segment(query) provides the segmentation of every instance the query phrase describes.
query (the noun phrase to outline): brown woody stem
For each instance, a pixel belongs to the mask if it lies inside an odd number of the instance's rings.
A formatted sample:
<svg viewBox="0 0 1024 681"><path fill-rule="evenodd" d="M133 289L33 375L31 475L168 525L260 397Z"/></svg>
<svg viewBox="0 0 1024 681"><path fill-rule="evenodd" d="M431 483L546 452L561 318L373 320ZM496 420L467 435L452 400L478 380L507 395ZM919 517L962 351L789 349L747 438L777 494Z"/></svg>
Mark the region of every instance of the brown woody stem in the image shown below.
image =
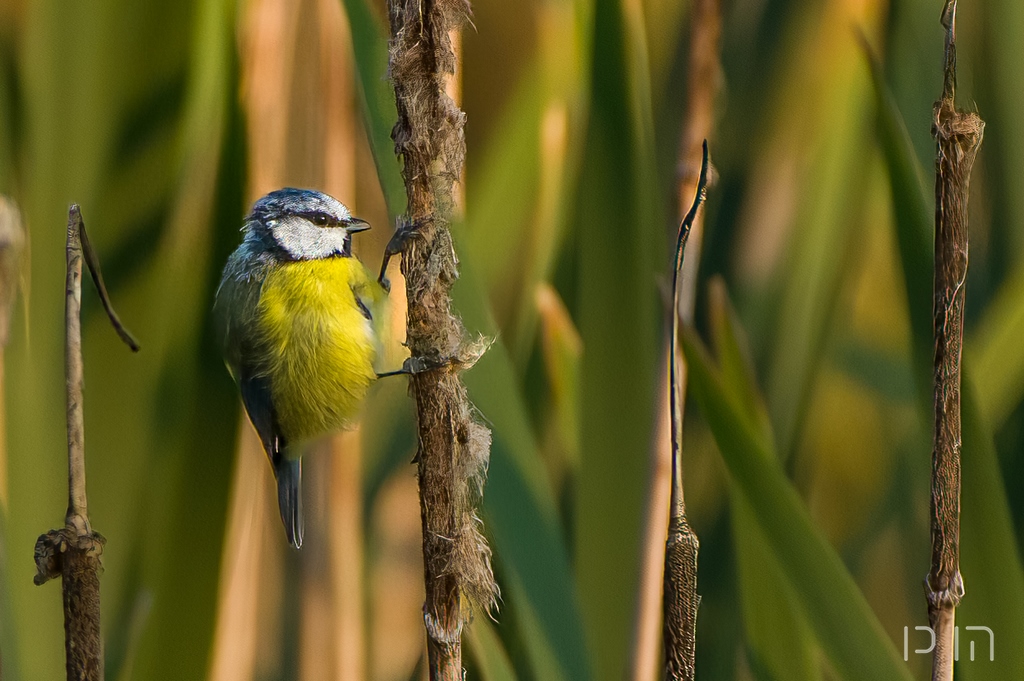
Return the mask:
<svg viewBox="0 0 1024 681"><path fill-rule="evenodd" d="M389 71L396 95L398 121L391 136L404 163L403 173L408 200L408 217L396 250L401 252L408 299L407 344L415 361L433 369L410 374L410 387L417 404L419 445L417 456L422 527L426 600L424 610L431 680L461 681L461 636L471 602L490 610L497 595L490 564L490 551L480 532L477 510L490 446L490 432L476 420L458 371L476 358L465 342L465 330L451 309L450 289L458 274L456 257L448 223L454 207L453 186L460 174L465 152L463 134L464 114L445 92L447 77L457 66L450 36L467 21L470 6L462 0L389 0L389 14L391 30Z"/></svg>
<svg viewBox="0 0 1024 681"><path fill-rule="evenodd" d="M959 540L961 449L960 387L965 289L968 261L968 204L970 173L983 137L984 123L977 114L958 111L955 107L956 67L955 25L956 0L947 1L941 20L947 31L943 94L934 109L933 134L937 144L935 198L935 236L933 306L934 354L934 430L931 491L931 567L925 584L930 624L936 636L932 669L932 681L952 681L955 650L955 611L964 593L964 585L959 569Z"/></svg>

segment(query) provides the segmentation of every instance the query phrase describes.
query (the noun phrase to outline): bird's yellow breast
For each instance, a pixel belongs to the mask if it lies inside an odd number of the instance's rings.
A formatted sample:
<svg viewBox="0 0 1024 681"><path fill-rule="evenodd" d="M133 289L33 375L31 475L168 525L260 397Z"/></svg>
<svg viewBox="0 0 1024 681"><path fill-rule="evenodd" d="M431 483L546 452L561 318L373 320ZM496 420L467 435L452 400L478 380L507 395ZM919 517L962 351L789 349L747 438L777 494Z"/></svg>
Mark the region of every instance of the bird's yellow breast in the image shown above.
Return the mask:
<svg viewBox="0 0 1024 681"><path fill-rule="evenodd" d="M288 262L273 268L263 283L258 305L258 330L261 352L260 373L269 377L272 399L282 434L292 442L300 442L350 425L357 413L369 386L376 376L374 368L377 342L373 326L357 304L356 293L374 285L363 265L352 257L335 257L328 259Z"/></svg>

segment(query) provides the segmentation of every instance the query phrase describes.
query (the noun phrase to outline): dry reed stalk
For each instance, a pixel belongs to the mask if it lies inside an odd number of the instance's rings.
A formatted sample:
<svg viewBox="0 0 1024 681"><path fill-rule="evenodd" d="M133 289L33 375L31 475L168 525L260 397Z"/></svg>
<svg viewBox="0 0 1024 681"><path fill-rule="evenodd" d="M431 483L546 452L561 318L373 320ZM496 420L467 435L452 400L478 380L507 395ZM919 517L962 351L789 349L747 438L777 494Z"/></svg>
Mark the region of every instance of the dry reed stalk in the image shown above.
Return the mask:
<svg viewBox="0 0 1024 681"><path fill-rule="evenodd" d="M84 442L83 369L81 326L81 286L83 259L87 263L104 308L118 335L135 352L139 346L119 321L110 304L95 255L90 245L78 205L74 203L69 210L66 253L67 264L65 323L66 336L65 361L67 400L67 424L69 500L64 527L40 536L35 547L36 576L33 581L40 585L58 576L62 578L65 630L66 671L68 681L103 681L103 652L100 628L100 605L99 576L104 538L92 529L88 516Z"/></svg>
<svg viewBox="0 0 1024 681"><path fill-rule="evenodd" d="M697 590L697 565L699 542L686 517L681 451L682 425L681 373L677 350L679 346L679 315L672 314L669 360L670 390L670 408L672 419L672 469L669 525L665 550L663 602L663 625L665 676L669 681L693 681L695 674L696 621L700 600ZM687 239L700 208L706 197L707 177L709 160L706 140L702 148L702 164L692 205L681 223L675 253L673 284L673 311L677 313L680 303L681 276Z"/></svg>
<svg viewBox="0 0 1024 681"><path fill-rule="evenodd" d="M6 447L5 396L2 387L4 383L4 371L3 353L9 338L10 318L13 310L21 269L21 257L25 240L19 211L13 201L0 195L0 508L6 509L8 496Z"/></svg>
<svg viewBox="0 0 1024 681"><path fill-rule="evenodd" d="M364 597L366 582L363 565L365 559L363 525L363 503L362 438L359 430L337 434L332 440L330 458L329 506L327 523L330 530L332 586L333 595L335 667L331 678L340 681L360 681L367 677L365 655L367 626L364 611Z"/></svg>
<svg viewBox="0 0 1024 681"><path fill-rule="evenodd" d="M265 537L273 536L269 530L277 530L276 512L266 513L273 500L268 484L269 474L261 444L244 413L239 420L240 436L236 453L237 463L233 476L219 582L217 613L209 677L209 681L246 681L257 676L256 668L259 634L258 600L261 583L266 580L267 568L263 555L265 551Z"/></svg>
<svg viewBox="0 0 1024 681"><path fill-rule="evenodd" d="M977 114L958 111L955 106L956 70L955 20L956 0L946 0L941 22L946 29L943 93L934 108L933 135L937 143L935 198L935 238L933 300L934 360L934 440L931 489L931 568L925 583L930 625L935 635L932 671L932 681L952 681L955 652L955 611L965 591L959 568L960 469L961 427L960 403L961 359L966 278L968 263L968 201L971 170L983 137L984 123Z"/></svg>
<svg viewBox="0 0 1024 681"><path fill-rule="evenodd" d="M654 681L661 671L659 650L663 639L662 623L665 538L669 528L669 519L664 510L670 503L672 471L672 416L668 399L670 376L666 370L658 392L662 398L651 457L648 505L645 514L644 545L638 601L635 619L630 674L631 681ZM703 141L713 136L715 103L721 82L720 67L721 13L719 0L697 0L692 7L687 82L687 100L679 153L678 203L680 219L684 217L700 175ZM693 222L687 245L690 257L682 271L681 290L676 312L687 323L692 321L703 232L703 214L698 214ZM680 406L685 405L686 365L681 362L678 377Z"/></svg>
<svg viewBox="0 0 1024 681"><path fill-rule="evenodd" d="M327 507L325 516L329 548L328 562L330 577L328 588L331 616L324 643L333 653L333 666L325 677L339 681L359 681L366 678L366 643L367 627L364 594L366 587L363 565L365 553L363 530L363 448L361 435L358 429L335 435L330 441L324 467ZM324 96L323 119L324 142L322 154L323 186L332 195L342 197L355 215L363 215L366 206L357 206L357 150L361 142L358 119L351 31L343 5L336 0L316 0L319 30L319 86ZM366 242L362 242L359 253L365 257Z"/></svg>
<svg viewBox="0 0 1024 681"><path fill-rule="evenodd" d="M388 253L401 252L408 302L407 344L413 360L433 369L412 373L409 384L417 405L419 446L417 455L424 561L425 603L424 608L429 672L432 680L459 681L463 678L461 659L461 632L470 615L470 604L492 609L498 593L490 567L490 551L481 533L477 511L489 454L490 431L477 420L458 372L476 360L482 350L467 343L464 327L451 310L450 289L457 276L457 260L448 226L455 205L453 187L462 170L465 151L463 129L465 116L445 92L457 65L450 36L467 21L471 7L463 0L392 0L388 3L391 34L389 46L389 73L395 90L398 120L391 136L404 163L403 174L408 200L408 221Z"/></svg>

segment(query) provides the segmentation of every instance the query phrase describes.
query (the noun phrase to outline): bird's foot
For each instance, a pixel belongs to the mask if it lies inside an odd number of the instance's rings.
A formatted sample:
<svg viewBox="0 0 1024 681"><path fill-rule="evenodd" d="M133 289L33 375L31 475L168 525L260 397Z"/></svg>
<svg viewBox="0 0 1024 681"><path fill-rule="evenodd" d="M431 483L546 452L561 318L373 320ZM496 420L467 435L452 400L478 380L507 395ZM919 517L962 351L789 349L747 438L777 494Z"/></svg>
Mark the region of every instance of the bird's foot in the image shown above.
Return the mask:
<svg viewBox="0 0 1024 681"><path fill-rule="evenodd" d="M417 237L422 226L430 222L433 218L429 216L414 220L399 218L395 231L386 246L378 278L378 282L386 292L390 292L390 282L386 277L386 271L392 257L403 253L410 242Z"/></svg>
<svg viewBox="0 0 1024 681"><path fill-rule="evenodd" d="M456 358L446 357L442 358L438 357L409 357L404 361L401 369L393 371L381 373L377 373L377 378L382 378L401 375L406 375L411 376L445 368L451 366L457 362Z"/></svg>

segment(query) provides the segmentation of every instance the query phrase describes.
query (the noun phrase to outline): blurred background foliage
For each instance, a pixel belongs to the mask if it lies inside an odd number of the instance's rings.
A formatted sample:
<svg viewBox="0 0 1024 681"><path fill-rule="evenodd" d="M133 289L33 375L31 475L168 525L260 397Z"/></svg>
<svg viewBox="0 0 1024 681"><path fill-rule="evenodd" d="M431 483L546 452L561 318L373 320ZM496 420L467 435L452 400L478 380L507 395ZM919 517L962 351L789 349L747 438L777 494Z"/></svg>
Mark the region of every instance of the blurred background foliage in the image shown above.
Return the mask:
<svg viewBox="0 0 1024 681"><path fill-rule="evenodd" d="M262 452L244 418L209 329L213 290L250 201L282 184L320 188L339 197L376 226L356 247L373 268L405 199L388 136L395 112L386 75L386 9L380 0L189 0L167 3L2 0L0 4L0 191L20 203L29 236L10 343L4 352L4 434L0 458L0 673L5 681L60 678L64 664L58 588L31 586L34 539L61 520L66 499L61 315L65 208L80 202L117 308L144 348L132 357L108 329L91 288L85 291L86 424L91 520L104 536L103 615L108 679L410 679L422 677L421 568L411 407L401 380L381 382L359 430L324 442L307 475L309 537L301 553L286 551ZM939 0L725 0L722 7L721 84L710 142L716 171L699 252L695 325L686 335L691 381L684 445L690 517L701 539L697 673L704 679L923 678L928 656L901 660L906 626L911 649L925 645L922 580L928 568L928 484L930 448L931 106L941 87ZM455 302L470 329L498 340L465 380L495 438L483 514L504 599L496 621L479 616L465 634L470 679L655 679L655 649L635 635L645 558L646 499L661 466L664 293L674 232L691 29L690 3L673 0L478 0L462 42L461 100L468 115L463 218L454 226L463 271ZM963 568L967 591L958 623L994 629L997 659L968 661L965 636L958 673L964 679L1010 679L1024 667L1024 579L1019 548L1024 520L1024 194L1024 105L1024 4L993 0L959 7L960 101L987 119L986 139L972 185L971 261L965 346ZM395 269L393 332L385 363L402 362L403 290ZM854 28L861 29L881 61L873 77Z"/></svg>

